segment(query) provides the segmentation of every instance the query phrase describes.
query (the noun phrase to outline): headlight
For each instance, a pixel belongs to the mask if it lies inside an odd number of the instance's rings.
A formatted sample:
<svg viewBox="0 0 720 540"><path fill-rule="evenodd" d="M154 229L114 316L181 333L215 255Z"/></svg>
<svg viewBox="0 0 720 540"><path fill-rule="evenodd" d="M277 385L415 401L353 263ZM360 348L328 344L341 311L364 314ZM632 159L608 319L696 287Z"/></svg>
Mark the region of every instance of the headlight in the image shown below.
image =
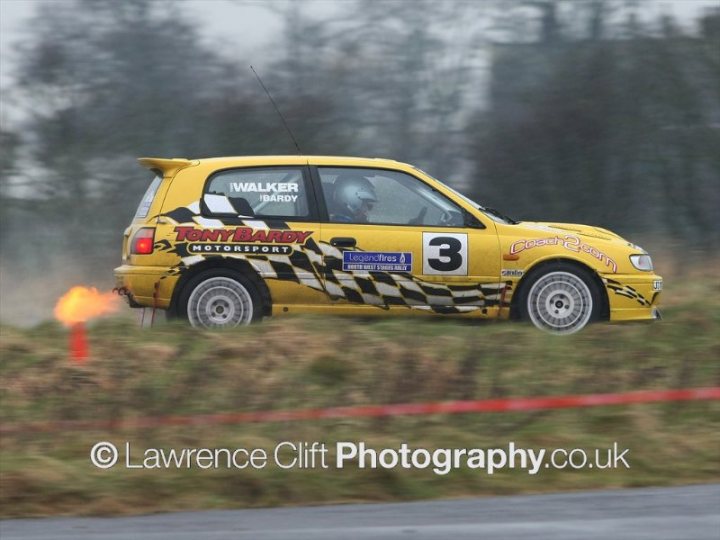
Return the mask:
<svg viewBox="0 0 720 540"><path fill-rule="evenodd" d="M653 267L652 260L650 256L646 254L636 254L629 257L632 264L636 269L643 271L652 271Z"/></svg>

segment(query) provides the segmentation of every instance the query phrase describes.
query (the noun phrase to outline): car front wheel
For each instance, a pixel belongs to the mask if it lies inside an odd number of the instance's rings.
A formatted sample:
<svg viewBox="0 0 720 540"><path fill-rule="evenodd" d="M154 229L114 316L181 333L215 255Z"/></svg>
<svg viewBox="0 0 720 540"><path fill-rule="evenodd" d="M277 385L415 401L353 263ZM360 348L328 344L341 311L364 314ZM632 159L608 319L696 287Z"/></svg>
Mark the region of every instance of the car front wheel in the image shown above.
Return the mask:
<svg viewBox="0 0 720 540"><path fill-rule="evenodd" d="M539 329L558 334L569 334L579 331L596 318L600 305L600 298L598 288L589 273L573 266L559 264L539 272L524 289L520 301L523 319L529 320Z"/></svg>

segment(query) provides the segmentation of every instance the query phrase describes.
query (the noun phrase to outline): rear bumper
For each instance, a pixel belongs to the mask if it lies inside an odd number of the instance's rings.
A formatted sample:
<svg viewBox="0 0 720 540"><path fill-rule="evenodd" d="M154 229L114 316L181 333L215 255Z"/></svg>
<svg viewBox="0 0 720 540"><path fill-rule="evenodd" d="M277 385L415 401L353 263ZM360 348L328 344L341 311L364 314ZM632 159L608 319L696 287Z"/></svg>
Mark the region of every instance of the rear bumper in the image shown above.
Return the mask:
<svg viewBox="0 0 720 540"><path fill-rule="evenodd" d="M149 307L168 308L172 292L177 281L177 276L169 276L166 268L129 265L123 265L114 269L115 283L116 289L128 298L131 307Z"/></svg>
<svg viewBox="0 0 720 540"><path fill-rule="evenodd" d="M606 287L610 307L609 317L611 322L636 321L652 321L662 319L658 307L659 300L663 287L662 277L652 274L637 274L625 275L609 274L602 277Z"/></svg>

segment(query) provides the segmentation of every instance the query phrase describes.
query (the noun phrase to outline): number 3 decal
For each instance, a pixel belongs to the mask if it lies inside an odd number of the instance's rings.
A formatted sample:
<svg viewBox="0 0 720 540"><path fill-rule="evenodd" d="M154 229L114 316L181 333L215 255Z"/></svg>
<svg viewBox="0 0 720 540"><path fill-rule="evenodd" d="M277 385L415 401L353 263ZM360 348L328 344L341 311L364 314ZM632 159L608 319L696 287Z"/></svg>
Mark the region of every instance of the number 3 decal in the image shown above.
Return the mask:
<svg viewBox="0 0 720 540"><path fill-rule="evenodd" d="M423 232L423 275L467 275L467 234L443 233L435 233Z"/></svg>

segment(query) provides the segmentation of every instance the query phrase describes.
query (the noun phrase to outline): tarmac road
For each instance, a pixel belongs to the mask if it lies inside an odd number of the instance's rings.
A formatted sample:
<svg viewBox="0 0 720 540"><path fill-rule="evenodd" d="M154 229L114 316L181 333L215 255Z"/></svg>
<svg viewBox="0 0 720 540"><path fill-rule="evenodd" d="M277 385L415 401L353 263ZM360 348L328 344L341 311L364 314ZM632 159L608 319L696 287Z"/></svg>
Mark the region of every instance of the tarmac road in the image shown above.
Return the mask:
<svg viewBox="0 0 720 540"><path fill-rule="evenodd" d="M591 540L623 539L682 540L720 540L720 484L683 487L632 489L524 496L513 496L389 504L360 504L314 507L188 512L136 517L102 518L59 518L8 520L0 522L0 539L5 540L131 540L217 540L234 539L281 540L428 539L437 540L460 539L514 539Z"/></svg>

